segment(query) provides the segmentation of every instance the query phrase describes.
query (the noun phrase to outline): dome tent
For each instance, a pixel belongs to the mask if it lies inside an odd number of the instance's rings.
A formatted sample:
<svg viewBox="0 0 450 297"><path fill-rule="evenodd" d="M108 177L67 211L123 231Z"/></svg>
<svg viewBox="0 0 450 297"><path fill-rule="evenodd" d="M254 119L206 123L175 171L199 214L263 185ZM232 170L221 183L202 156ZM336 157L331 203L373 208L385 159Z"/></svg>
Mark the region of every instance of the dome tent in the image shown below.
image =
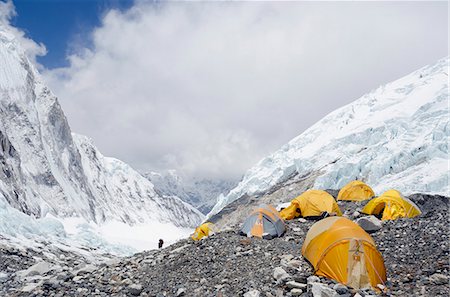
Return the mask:
<svg viewBox="0 0 450 297"><path fill-rule="evenodd" d="M241 228L240 233L249 237L253 236L268 239L275 237L280 237L285 231L285 224L283 220L280 216L278 212L274 207L270 205L262 204L251 213L246 219L243 224Z"/></svg>
<svg viewBox="0 0 450 297"><path fill-rule="evenodd" d="M360 201L366 200L371 198L375 196L374 192L371 187L364 183L364 182L357 180L350 182L346 185L340 190L338 195L337 200Z"/></svg>
<svg viewBox="0 0 450 297"><path fill-rule="evenodd" d="M208 235L212 232L214 232L214 226L212 223L206 222L196 228L194 232L191 236L191 238L195 241L197 241L205 237L210 236Z"/></svg>
<svg viewBox="0 0 450 297"><path fill-rule="evenodd" d="M308 232L302 247L302 254L311 264L314 268L315 274L333 279L350 287L357 288L373 287L376 288L377 284L384 284L386 281L386 272L382 256L377 249L374 241L371 236L355 223L346 218L340 217L330 217L319 221L312 226Z"/></svg>
<svg viewBox="0 0 450 297"><path fill-rule="evenodd" d="M381 220L394 220L401 217L406 217L411 218L421 214L420 210L416 204L410 200L402 196L400 192L392 189L385 192L380 196L369 201L362 210L362 213L368 214L372 214L376 216L381 216Z"/></svg>
<svg viewBox="0 0 450 297"><path fill-rule="evenodd" d="M334 214L341 216L342 214L333 196L322 190L308 190L299 196L293 199L288 207L284 209L280 212L280 216L284 219L289 220L300 216L307 217L323 217L323 213Z"/></svg>

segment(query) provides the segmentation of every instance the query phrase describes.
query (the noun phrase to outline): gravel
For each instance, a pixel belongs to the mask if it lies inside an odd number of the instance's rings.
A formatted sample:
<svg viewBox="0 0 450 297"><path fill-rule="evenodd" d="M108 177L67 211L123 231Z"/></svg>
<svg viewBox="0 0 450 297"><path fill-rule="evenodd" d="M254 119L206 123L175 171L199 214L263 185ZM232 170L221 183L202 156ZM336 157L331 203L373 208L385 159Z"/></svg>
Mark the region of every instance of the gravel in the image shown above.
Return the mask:
<svg viewBox="0 0 450 297"><path fill-rule="evenodd" d="M53 248L31 249L10 246L0 237L0 296L189 296L320 296L373 296L377 295L402 296L450 296L449 278L448 211L448 198L439 196L413 195L411 199L417 203L423 212L421 217L382 222L382 228L371 234L384 258L388 277L386 288L376 290L356 290L322 277L314 276L311 266L301 255L301 247L307 232L314 221L298 219L287 222L287 231L284 236L270 240L243 237L238 234L239 225L197 242L188 239L182 240L164 249L141 252L129 257L121 258L105 255L95 261L78 254ZM354 220L364 216L359 211L364 203L340 202L340 207L348 217ZM24 275L24 271L40 263L48 263L37 267L46 268L33 275Z"/></svg>

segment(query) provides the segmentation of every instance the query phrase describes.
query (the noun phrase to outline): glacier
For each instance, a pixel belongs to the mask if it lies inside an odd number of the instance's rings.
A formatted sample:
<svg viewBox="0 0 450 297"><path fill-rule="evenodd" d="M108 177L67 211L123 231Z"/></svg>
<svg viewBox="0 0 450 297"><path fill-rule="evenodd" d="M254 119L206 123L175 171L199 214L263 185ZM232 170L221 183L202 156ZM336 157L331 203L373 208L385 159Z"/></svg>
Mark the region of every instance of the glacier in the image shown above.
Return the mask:
<svg viewBox="0 0 450 297"><path fill-rule="evenodd" d="M47 87L36 69L29 60L14 35L4 27L0 26L0 210L0 232L11 237L20 236L26 238L39 237L76 239L83 244L101 246L105 245L101 236L111 234L106 226L113 226L125 233L132 232L125 227L134 226L146 230L145 235L152 244L158 240L162 230L166 230L168 242L174 241L176 236L183 237L203 220L204 215L192 206L175 196L167 196L163 197L156 192L152 183L124 162L116 159L103 156L88 137L72 133L66 118L56 97ZM64 227L71 227L66 223L71 219L78 219L76 234L66 234ZM15 225L14 217L26 223ZM126 243L130 239L125 236L122 241ZM47 228L50 223L53 228Z"/></svg>
<svg viewBox="0 0 450 297"><path fill-rule="evenodd" d="M295 175L305 176L312 175L316 176L312 186L318 189L339 189L349 182L356 179L362 180L372 186L377 194L394 187L405 195L416 193L438 194L449 196L449 121L449 91L448 80L449 58L447 57L432 65L424 67L400 79L382 86L351 103L332 112L275 152L259 161L255 166L248 170L239 184L227 196L219 196L216 204L207 217L213 216L227 205L245 195L261 195Z"/></svg>
<svg viewBox="0 0 450 297"><path fill-rule="evenodd" d="M161 172L147 172L142 174L151 181L154 186L156 191L160 193L164 196L175 196L195 207L203 213L207 214L214 206L216 202L216 197L228 194L230 190L237 185L237 180L229 179L222 179L192 178L188 178L173 169Z"/></svg>

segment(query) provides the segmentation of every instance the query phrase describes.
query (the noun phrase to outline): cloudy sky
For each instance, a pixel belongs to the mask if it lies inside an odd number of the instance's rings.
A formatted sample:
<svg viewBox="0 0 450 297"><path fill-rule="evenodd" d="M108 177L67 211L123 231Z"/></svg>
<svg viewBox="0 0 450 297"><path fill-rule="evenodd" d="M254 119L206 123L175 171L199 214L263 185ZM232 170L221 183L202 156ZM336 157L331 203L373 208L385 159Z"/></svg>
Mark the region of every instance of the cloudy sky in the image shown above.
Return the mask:
<svg viewBox="0 0 450 297"><path fill-rule="evenodd" d="M59 98L73 131L90 136L103 153L124 160L141 171L175 169L188 176L219 178L239 178L248 168L335 109L353 101L369 91L448 55L448 2L293 2L161 3L138 1L125 6L109 7L97 12L98 22L88 22L78 32L74 26L60 36L67 46L53 51L66 59L64 63L38 61L47 82ZM17 4L15 21L28 11ZM50 54L53 50L43 40L35 40L45 47ZM34 27L21 28L32 37Z"/></svg>

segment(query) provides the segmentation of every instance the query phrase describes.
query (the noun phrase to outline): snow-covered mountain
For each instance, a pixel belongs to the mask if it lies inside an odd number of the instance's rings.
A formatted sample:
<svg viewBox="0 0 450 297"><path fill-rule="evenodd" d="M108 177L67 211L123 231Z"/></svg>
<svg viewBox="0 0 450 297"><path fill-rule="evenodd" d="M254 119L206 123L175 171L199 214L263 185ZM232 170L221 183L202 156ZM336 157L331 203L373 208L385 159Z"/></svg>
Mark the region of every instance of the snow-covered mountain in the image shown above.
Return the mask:
<svg viewBox="0 0 450 297"><path fill-rule="evenodd" d="M352 103L333 112L247 171L242 181L215 205L209 216L219 213L224 207L233 203L225 212L232 213L242 204L267 199L273 202L288 201L308 188L329 189L339 189L351 180L360 179L371 185L378 194L390 188L397 189L406 195L419 192L449 196L449 143L450 137L449 114L449 89L448 82L449 58L438 61L435 65L427 66L365 95Z"/></svg>
<svg viewBox="0 0 450 297"><path fill-rule="evenodd" d="M203 213L206 214L211 210L216 203L219 196L228 194L229 191L237 185L236 181L220 179L219 180L199 179L195 179L189 180L180 176L175 170L169 170L165 172L150 172L143 174L143 175L150 180L155 187L155 190L165 196L176 196L195 207Z"/></svg>
<svg viewBox="0 0 450 297"><path fill-rule="evenodd" d="M80 217L89 222L103 223L117 221L132 225L140 223L165 223L178 227L194 227L203 219L203 215L193 207L176 197L162 197L155 192L153 184L126 164L116 159L104 157L86 137L72 134L66 118L56 98L43 82L38 72L30 62L12 34L0 28L0 198L16 209L28 215L38 218L50 215L60 218L73 217Z"/></svg>

